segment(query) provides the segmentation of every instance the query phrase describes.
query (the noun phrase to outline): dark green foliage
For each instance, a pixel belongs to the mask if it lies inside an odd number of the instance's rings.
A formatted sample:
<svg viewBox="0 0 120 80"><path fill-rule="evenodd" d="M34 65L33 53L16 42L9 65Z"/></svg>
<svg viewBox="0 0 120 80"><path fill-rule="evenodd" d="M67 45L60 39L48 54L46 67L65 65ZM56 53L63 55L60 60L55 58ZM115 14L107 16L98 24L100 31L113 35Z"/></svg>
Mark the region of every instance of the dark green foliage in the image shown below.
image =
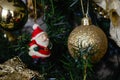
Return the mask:
<svg viewBox="0 0 120 80"><path fill-rule="evenodd" d="M62 64L63 62L63 66L64 70L68 73L65 73L69 75L68 79L71 80L83 80L83 78L86 74L87 78L90 77L91 77L92 73L93 73L91 59L91 55L90 50L91 52L92 48L90 45L88 48L79 48L79 50L77 50L73 49L75 53L76 54L77 54L74 58L74 59L71 57L65 57L68 55L64 56L63 55L63 59L61 59ZM87 72L85 73L84 74L85 67ZM83 58L86 56L86 59Z"/></svg>
<svg viewBox="0 0 120 80"><path fill-rule="evenodd" d="M30 60L31 60L29 56L28 55L28 50L29 46L28 45L30 41L30 34L25 34L27 33L20 34L20 32L16 40L17 41L12 42L12 45L9 45L10 48L13 49L14 56L19 56L17 57L21 58L21 60L27 64L30 64ZM11 42L10 41L10 43L11 43Z"/></svg>
<svg viewBox="0 0 120 80"><path fill-rule="evenodd" d="M2 33L1 29L0 32L1 30L0 35L0 63L2 63L11 58L14 57L15 53L13 48L9 47L13 45L13 43L12 43L7 40L8 39L4 37L4 33Z"/></svg>

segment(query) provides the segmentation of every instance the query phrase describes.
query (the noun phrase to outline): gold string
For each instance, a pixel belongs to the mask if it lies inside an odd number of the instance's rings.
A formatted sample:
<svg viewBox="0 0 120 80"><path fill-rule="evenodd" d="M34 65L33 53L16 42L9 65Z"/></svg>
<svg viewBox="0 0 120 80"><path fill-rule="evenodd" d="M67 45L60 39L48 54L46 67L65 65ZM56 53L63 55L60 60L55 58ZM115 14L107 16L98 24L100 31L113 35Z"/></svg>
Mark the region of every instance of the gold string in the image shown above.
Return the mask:
<svg viewBox="0 0 120 80"><path fill-rule="evenodd" d="M83 15L85 15L87 17L88 16L89 6L89 0L87 0L87 9L85 14L85 11L83 4L83 2L84 1L80 0L81 4L82 11Z"/></svg>

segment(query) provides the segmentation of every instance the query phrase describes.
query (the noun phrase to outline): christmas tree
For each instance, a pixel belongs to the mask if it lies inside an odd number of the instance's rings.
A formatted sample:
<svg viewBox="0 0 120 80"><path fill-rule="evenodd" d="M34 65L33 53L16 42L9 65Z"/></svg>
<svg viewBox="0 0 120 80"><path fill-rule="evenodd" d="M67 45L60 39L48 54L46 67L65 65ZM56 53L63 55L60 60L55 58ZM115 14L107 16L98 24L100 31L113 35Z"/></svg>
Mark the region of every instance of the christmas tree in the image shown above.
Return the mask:
<svg viewBox="0 0 120 80"><path fill-rule="evenodd" d="M45 29L48 34L50 42L51 52L51 56L47 58L43 61L41 60L40 59L36 65L32 60L32 58L28 55L30 38L31 34L30 30L26 31L24 30L25 26L23 29L15 30L14 33L16 37L17 35L17 40L12 42L8 41L7 40L7 39L3 37L3 28L1 28L0 39L1 44L0 47L1 52L0 54L1 58L1 63L2 63L14 56L18 56L22 61L22 62L26 64L29 69L37 71L44 76L43 80L120 80L119 74L120 74L119 54L120 52L119 43L112 38L111 37L110 29L111 25L111 21L114 17L111 20L110 16L107 11L97 4L96 1L92 0L70 0L64 1L66 0L45 0L47 1L41 0L34 0L36 1L32 1L33 5L35 8L36 13L32 13L32 11L28 9L28 13L32 18L37 19L42 15L42 19L44 23L45 23L47 28ZM80 25L81 25L81 21L84 15L83 11L81 10L87 11L88 8L88 15L91 19L92 24L99 27L105 34L107 36L108 46L107 50L104 55L98 62L92 63L90 57L89 59L89 56L87 60L83 58L85 53L86 54L91 57L93 55L88 55L91 54L90 50L94 46L89 46L85 49L80 47L78 51L72 50L77 53L74 54L80 54L80 58L78 56L74 58L70 53L68 49L68 38L70 34L74 29ZM35 77L31 79L34 80L40 80ZM113 16L117 13L113 12ZM83 5L84 8L82 10L82 5ZM81 5L81 1L84 3ZM26 3L26 7L28 4L30 3ZM40 24L41 27L44 24ZM89 6L86 5L89 4ZM30 6L27 7L30 8Z"/></svg>

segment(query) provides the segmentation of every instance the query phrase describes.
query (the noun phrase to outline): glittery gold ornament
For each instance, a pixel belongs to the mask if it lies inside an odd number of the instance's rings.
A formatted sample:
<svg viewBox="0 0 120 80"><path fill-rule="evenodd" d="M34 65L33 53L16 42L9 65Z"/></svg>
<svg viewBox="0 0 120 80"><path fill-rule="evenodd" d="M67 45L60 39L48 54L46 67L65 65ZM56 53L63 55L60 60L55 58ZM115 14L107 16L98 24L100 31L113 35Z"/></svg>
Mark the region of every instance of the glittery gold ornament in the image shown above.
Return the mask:
<svg viewBox="0 0 120 80"><path fill-rule="evenodd" d="M84 48L83 49L90 47L88 46L92 46L93 47L90 52L93 53L94 53L91 57L92 62L97 62L103 57L106 52L107 48L107 42L108 44L107 39L107 38L103 31L98 27L94 25L91 25L90 20L88 17L84 17L86 18L83 18L81 23L83 24L79 26L74 29L70 34L68 38L68 48L70 53L73 58L75 58L77 54L77 57L81 56L78 54L80 53L75 53L73 49L78 50L79 50L78 47L80 48Z"/></svg>

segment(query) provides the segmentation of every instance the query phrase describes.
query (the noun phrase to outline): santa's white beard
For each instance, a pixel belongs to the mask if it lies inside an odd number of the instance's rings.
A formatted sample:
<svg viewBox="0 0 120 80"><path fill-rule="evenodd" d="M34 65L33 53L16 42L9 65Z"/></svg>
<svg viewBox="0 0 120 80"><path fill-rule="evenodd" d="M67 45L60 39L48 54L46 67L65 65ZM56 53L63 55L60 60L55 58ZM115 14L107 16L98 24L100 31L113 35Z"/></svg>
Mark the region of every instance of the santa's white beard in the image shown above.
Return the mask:
<svg viewBox="0 0 120 80"><path fill-rule="evenodd" d="M39 40L41 39L37 39L35 40L37 44L41 46L46 47L49 45L49 39L48 39L44 41Z"/></svg>

